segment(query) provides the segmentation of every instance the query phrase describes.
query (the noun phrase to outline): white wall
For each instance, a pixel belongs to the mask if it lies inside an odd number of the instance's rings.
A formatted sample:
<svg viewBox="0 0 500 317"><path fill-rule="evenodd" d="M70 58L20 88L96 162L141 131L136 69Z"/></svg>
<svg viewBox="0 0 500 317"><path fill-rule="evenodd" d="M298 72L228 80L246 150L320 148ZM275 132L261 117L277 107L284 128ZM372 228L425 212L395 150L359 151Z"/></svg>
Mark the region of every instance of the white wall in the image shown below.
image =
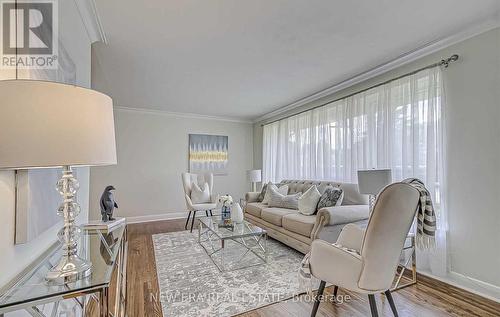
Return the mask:
<svg viewBox="0 0 500 317"><path fill-rule="evenodd" d="M253 129L250 123L222 121L217 120L158 113L115 109L115 122L118 162L117 166L99 167L92 167L90 176L91 218L97 219L100 217L99 202L100 196L105 186L111 184L116 187L115 198L119 206L118 215L128 217L130 221L183 217L187 216L181 178L181 173L188 170L188 135L191 133L228 135L229 147L228 153L229 157L228 174L224 176L214 176L214 191L223 194L229 193L236 199L243 198L250 185L246 180L246 170L251 169L253 165Z"/></svg>
<svg viewBox="0 0 500 317"><path fill-rule="evenodd" d="M14 171L0 171L0 252L2 259L0 263L0 287L9 281L45 251L51 245L57 240L56 234L60 226L55 226L45 232L35 240L22 245L14 245L15 213L15 182ZM77 84L81 86L90 87L90 80L91 76L90 69L90 41L77 10L74 1L59 1L59 36L61 41L76 65L76 76ZM80 187L78 198L82 208L82 212L78 218L79 223L88 220L89 186L89 168L81 168L78 173ZM13 79L13 72L0 72L1 79Z"/></svg>
<svg viewBox="0 0 500 317"><path fill-rule="evenodd" d="M500 219L500 184L499 180L500 142L500 29L496 29L474 37L430 55L378 77L347 89L296 110L299 111L327 101L335 99L448 57L455 53L460 55L459 61L450 65L444 72L445 91L447 102L447 141L446 152L448 157L447 166L447 194L449 221L449 252L452 275L457 273L466 277L477 280L500 290ZM261 124L254 124L254 166L259 169L262 165L262 131Z"/></svg>

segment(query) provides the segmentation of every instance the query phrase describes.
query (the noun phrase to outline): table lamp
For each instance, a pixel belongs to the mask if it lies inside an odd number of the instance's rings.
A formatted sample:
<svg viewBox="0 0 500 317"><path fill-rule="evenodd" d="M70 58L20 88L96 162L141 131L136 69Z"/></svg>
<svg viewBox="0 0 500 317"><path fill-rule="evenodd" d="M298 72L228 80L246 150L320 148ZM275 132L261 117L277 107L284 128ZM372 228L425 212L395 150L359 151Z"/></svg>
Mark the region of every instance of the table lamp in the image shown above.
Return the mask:
<svg viewBox="0 0 500 317"><path fill-rule="evenodd" d="M90 275L92 264L78 255L78 244L80 236L80 228L73 223L80 210L75 198L79 185L72 172L72 166L92 166L116 164L115 136L112 101L110 97L95 91L71 85L50 82L27 80L6 80L0 82L1 105L0 110L0 169L24 169L58 167L63 167L62 177L55 185L63 200L56 213L64 219L64 225L58 233L58 238L62 245L62 256L58 264L48 271L47 280L55 280L72 281Z"/></svg>
<svg viewBox="0 0 500 317"><path fill-rule="evenodd" d="M247 173L247 177L248 181L252 183L252 191L255 192L256 190L256 184L257 182L261 182L261 174L262 174L260 169L256 169L258 170L248 170Z"/></svg>
<svg viewBox="0 0 500 317"><path fill-rule="evenodd" d="M375 200L375 198L382 189L386 186L392 183L392 173L390 169L372 169L370 170L358 170L357 174L358 176L358 186L360 194L368 194L370 198L369 205L370 203L370 212L372 211Z"/></svg>

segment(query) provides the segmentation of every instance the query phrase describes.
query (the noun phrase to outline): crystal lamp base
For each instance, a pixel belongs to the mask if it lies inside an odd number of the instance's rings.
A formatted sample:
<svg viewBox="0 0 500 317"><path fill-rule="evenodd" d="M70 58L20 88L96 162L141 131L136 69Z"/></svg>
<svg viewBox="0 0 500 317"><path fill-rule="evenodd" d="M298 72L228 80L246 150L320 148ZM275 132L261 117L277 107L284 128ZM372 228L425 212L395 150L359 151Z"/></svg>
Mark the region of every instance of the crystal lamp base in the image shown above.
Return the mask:
<svg viewBox="0 0 500 317"><path fill-rule="evenodd" d="M59 263L52 268L46 275L47 280L59 280L65 282L69 282L81 279L90 276L91 274L92 263L83 259L77 255L69 256L64 255L61 259Z"/></svg>
<svg viewBox="0 0 500 317"><path fill-rule="evenodd" d="M78 254L78 243L80 239L80 228L75 225L75 220L80 211L80 207L75 200L75 196L79 186L78 182L73 174L70 166L63 166L62 178L58 182L56 188L63 198L63 202L58 209L58 215L62 217L64 221L64 225L58 233L58 238L62 245L62 255L60 261L46 274L46 279L50 281L57 280L63 282L69 282L84 278L90 275L92 266L91 262L81 258Z"/></svg>

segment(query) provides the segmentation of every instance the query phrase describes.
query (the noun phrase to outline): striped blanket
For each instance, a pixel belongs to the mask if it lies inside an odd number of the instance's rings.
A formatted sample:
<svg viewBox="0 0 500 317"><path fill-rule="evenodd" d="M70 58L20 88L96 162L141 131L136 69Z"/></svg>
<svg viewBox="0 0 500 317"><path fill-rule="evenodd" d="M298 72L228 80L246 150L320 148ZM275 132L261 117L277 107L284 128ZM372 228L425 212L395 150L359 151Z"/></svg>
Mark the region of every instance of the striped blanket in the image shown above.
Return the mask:
<svg viewBox="0 0 500 317"><path fill-rule="evenodd" d="M420 198L417 210L417 229L416 244L421 249L431 249L435 247L435 235L437 227L436 224L436 217L430 193L429 192L422 181L416 178L409 178L401 181L412 186L418 190L420 194Z"/></svg>
<svg viewBox="0 0 500 317"><path fill-rule="evenodd" d="M309 251L304 257L301 263L299 270L299 289L304 290L305 290L308 295L312 295L312 276L310 268L310 258L311 254Z"/></svg>

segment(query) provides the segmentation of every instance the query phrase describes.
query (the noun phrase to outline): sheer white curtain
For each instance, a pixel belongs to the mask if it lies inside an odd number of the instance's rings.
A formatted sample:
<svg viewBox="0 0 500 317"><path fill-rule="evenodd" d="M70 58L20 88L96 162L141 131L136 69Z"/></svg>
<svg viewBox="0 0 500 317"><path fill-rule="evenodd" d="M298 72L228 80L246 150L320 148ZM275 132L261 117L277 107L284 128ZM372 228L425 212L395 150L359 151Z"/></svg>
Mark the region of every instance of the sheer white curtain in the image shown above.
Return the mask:
<svg viewBox="0 0 500 317"><path fill-rule="evenodd" d="M335 102L264 126L263 141L263 180L276 182L285 179L300 179L331 180L357 182L357 170L373 168L391 168L395 181L410 177L416 177L422 180L432 194L438 217L438 250L443 247L438 264L431 265L426 255L422 256L419 266L430 269L441 275L438 271L446 270L445 233L447 229L443 203L444 171L443 145L444 136L443 117L444 99L441 69L434 67Z"/></svg>

